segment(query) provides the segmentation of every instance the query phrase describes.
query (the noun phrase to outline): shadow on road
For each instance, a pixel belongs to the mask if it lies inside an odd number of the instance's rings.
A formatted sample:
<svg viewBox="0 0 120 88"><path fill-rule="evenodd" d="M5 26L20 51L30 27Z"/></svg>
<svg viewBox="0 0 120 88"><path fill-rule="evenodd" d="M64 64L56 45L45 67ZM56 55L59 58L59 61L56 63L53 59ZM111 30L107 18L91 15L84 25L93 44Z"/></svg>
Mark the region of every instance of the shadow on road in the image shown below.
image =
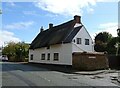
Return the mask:
<svg viewBox="0 0 120 88"><path fill-rule="evenodd" d="M47 69L43 68L36 67L28 64L29 63L24 64L20 63L15 63L3 62L2 65L2 69L3 73L5 71L13 71L17 70L26 71L49 71Z"/></svg>
<svg viewBox="0 0 120 88"><path fill-rule="evenodd" d="M17 70L26 71L56 71L65 73L69 73L69 74L74 72L77 70L73 70L72 67L73 66L59 65L48 64L34 63L15 63L3 62L2 65L2 69L3 73L5 71L13 71Z"/></svg>
<svg viewBox="0 0 120 88"><path fill-rule="evenodd" d="M65 73L69 73L69 74L74 72L78 70L73 69L71 65L61 65L49 64L35 63L28 63L23 65L28 65L37 67L47 69L52 71L56 71Z"/></svg>

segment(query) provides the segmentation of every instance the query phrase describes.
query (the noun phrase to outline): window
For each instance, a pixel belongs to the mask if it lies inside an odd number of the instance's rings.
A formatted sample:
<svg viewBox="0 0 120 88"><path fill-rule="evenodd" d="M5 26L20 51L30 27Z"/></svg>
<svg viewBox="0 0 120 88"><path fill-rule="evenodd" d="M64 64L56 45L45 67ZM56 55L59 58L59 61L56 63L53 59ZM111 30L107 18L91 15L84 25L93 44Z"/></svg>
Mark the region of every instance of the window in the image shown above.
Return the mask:
<svg viewBox="0 0 120 88"><path fill-rule="evenodd" d="M48 53L47 56L47 60L50 60L50 53Z"/></svg>
<svg viewBox="0 0 120 88"><path fill-rule="evenodd" d="M75 44L75 39L73 41Z"/></svg>
<svg viewBox="0 0 120 88"><path fill-rule="evenodd" d="M81 38L77 38L77 44L81 44Z"/></svg>
<svg viewBox="0 0 120 88"><path fill-rule="evenodd" d="M33 54L30 55L30 60L33 60Z"/></svg>
<svg viewBox="0 0 120 88"><path fill-rule="evenodd" d="M59 59L59 53L54 53L54 61L58 61Z"/></svg>
<svg viewBox="0 0 120 88"><path fill-rule="evenodd" d="M42 54L41 56L41 60L45 60L45 54Z"/></svg>
<svg viewBox="0 0 120 88"><path fill-rule="evenodd" d="M85 39L85 45L89 45L89 39Z"/></svg>

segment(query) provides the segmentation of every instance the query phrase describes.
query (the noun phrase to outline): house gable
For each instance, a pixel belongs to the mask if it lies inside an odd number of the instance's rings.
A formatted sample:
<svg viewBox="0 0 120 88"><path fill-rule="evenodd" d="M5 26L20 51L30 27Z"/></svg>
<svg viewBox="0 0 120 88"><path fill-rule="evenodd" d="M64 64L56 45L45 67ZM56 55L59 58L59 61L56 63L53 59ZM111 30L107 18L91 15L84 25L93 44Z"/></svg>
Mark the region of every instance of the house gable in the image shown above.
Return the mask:
<svg viewBox="0 0 120 88"><path fill-rule="evenodd" d="M76 34L76 36L73 38L73 40L72 40L73 42L72 42L73 46L72 47L73 47L73 51L72 52L93 52L94 51L94 48L93 48L93 41L90 35L84 26L82 26L81 30L79 30L79 32ZM88 44L85 44L86 40L88 40ZM77 39L80 39L80 41L78 42L78 40ZM79 43L80 42L80 43ZM78 43L79 43L79 44Z"/></svg>

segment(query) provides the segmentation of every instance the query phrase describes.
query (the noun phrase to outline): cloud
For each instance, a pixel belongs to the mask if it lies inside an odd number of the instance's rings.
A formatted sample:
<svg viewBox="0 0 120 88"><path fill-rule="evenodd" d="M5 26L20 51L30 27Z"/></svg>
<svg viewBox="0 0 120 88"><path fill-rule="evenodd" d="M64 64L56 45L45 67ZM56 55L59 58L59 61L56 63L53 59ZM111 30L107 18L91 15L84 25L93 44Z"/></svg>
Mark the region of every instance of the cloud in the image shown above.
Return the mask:
<svg viewBox="0 0 120 88"><path fill-rule="evenodd" d="M36 7L37 7L43 10L56 14L64 15L68 15L72 16L77 14L78 15L82 15L83 11L82 9L85 8L89 8L87 7L92 8L90 7L96 5L96 0L39 0L39 1L34 3ZM89 9L92 10L93 12L93 9Z"/></svg>
<svg viewBox="0 0 120 88"><path fill-rule="evenodd" d="M114 23L110 22L112 23L106 23L100 24L98 29L100 29L96 32L97 33L93 35L96 36L96 34L98 34L100 32L110 32L108 33L112 34L113 37L116 37L117 35L118 23Z"/></svg>
<svg viewBox="0 0 120 88"><path fill-rule="evenodd" d="M12 6L13 7L17 5L13 2L11 1L9 2L7 2L7 6Z"/></svg>
<svg viewBox="0 0 120 88"><path fill-rule="evenodd" d="M2 2L37 2L39 0L2 0ZM94 1L101 2L118 2L120 0L96 0ZM85 0L87 1L89 0Z"/></svg>
<svg viewBox="0 0 120 88"><path fill-rule="evenodd" d="M109 23L100 24L99 28L110 28L118 26L118 23L111 23L113 22Z"/></svg>
<svg viewBox="0 0 120 88"><path fill-rule="evenodd" d="M120 0L97 0L97 2L118 2Z"/></svg>
<svg viewBox="0 0 120 88"><path fill-rule="evenodd" d="M11 6L15 6L15 3L13 2L9 2Z"/></svg>
<svg viewBox="0 0 120 88"><path fill-rule="evenodd" d="M15 37L14 33L8 31L4 31L0 30L0 46L4 45L4 42L11 42L9 41L20 42L21 40L19 38Z"/></svg>
<svg viewBox="0 0 120 88"><path fill-rule="evenodd" d="M23 14L26 15L32 15L37 16L39 15L35 12L37 11L23 11Z"/></svg>
<svg viewBox="0 0 120 88"><path fill-rule="evenodd" d="M4 29L24 29L28 28L34 24L34 22L33 21L29 21L27 22L22 22L14 23L6 25L3 26Z"/></svg>
<svg viewBox="0 0 120 88"><path fill-rule="evenodd" d="M94 9L92 8L87 8L87 12L91 14L95 13L94 12Z"/></svg>

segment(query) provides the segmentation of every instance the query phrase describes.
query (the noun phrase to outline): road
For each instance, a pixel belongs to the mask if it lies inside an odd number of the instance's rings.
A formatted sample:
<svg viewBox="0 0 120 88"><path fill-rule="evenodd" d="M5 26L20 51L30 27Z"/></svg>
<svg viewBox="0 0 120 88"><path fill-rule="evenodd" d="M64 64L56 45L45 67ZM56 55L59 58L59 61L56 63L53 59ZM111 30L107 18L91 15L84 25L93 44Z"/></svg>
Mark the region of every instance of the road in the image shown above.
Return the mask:
<svg viewBox="0 0 120 88"><path fill-rule="evenodd" d="M31 65L26 65L19 63L3 62L1 63L0 63L2 66L2 70L0 72L2 75L2 86L27 86L31 88L33 85L33 87L38 86L118 86L115 84L111 83L107 81L104 82L102 81L91 79L88 77L82 75L70 74L56 71L52 71L45 68L36 67Z"/></svg>

